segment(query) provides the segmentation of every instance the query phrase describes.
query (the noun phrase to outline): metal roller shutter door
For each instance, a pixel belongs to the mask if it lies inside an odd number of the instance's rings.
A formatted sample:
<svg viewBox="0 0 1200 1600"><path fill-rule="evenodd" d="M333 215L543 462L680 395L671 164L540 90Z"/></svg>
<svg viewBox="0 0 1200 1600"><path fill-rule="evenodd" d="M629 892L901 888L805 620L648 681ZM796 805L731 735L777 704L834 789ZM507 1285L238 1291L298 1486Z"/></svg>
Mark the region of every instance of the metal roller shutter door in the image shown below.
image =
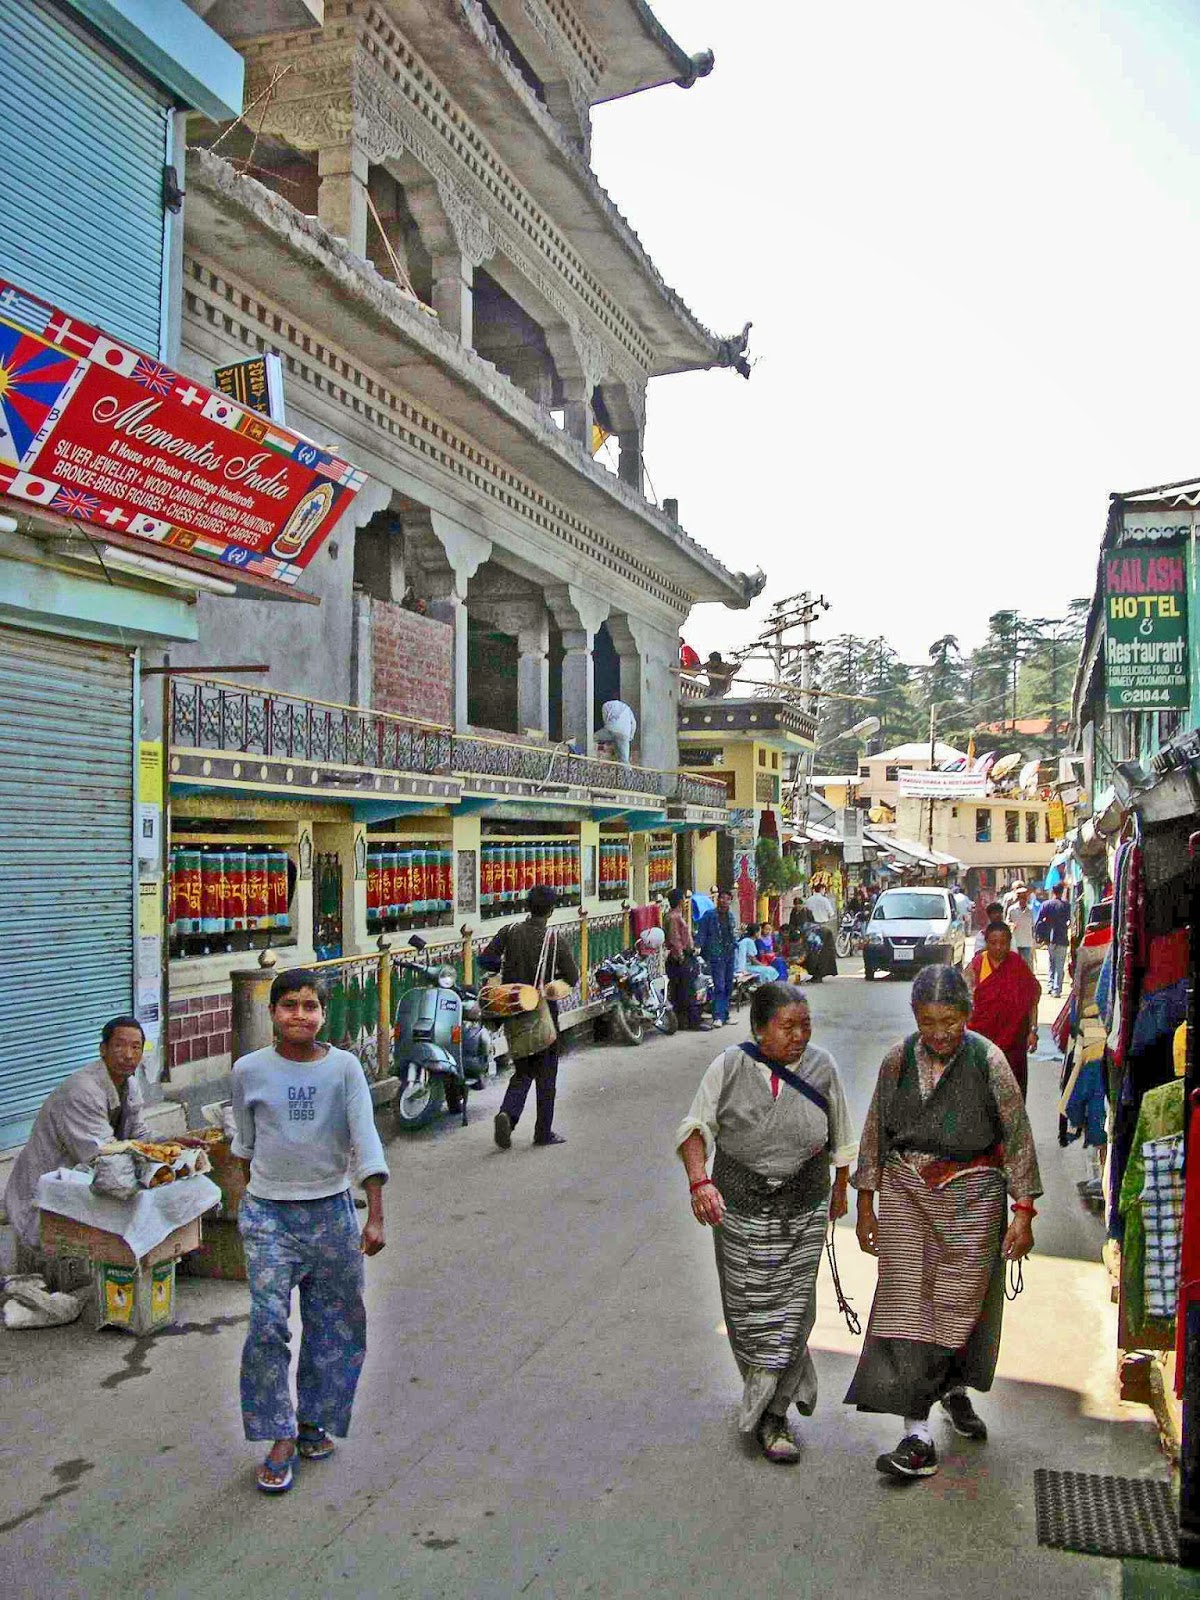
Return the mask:
<svg viewBox="0 0 1200 1600"><path fill-rule="evenodd" d="M0 1148L21 1142L47 1093L70 1072L96 1058L99 1030L110 1016L131 1010L133 961L133 671L128 652L0 626Z"/></svg>
<svg viewBox="0 0 1200 1600"><path fill-rule="evenodd" d="M0 0L0 145L0 275L147 351L161 352L164 253L163 169L168 149L168 106L152 86L44 0Z"/></svg>

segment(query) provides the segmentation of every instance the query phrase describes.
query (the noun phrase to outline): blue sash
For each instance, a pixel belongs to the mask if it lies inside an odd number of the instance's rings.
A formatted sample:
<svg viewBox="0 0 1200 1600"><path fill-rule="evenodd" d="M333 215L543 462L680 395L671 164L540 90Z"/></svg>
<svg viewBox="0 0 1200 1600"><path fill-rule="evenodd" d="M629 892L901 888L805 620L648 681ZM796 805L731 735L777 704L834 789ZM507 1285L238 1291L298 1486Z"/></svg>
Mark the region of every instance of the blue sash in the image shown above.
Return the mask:
<svg viewBox="0 0 1200 1600"><path fill-rule="evenodd" d="M789 1069L767 1058L754 1041L747 1041L740 1044L739 1048L752 1059L766 1067L816 1106L825 1116L828 1122L830 1110L828 1100L814 1087Z"/></svg>

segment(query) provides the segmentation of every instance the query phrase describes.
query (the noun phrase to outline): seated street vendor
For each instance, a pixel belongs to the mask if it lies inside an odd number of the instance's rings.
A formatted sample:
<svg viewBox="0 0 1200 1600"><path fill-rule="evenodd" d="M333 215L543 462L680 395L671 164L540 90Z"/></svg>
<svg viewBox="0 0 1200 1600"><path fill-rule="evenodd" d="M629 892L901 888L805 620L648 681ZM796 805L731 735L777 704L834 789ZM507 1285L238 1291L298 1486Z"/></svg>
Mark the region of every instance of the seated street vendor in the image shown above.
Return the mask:
<svg viewBox="0 0 1200 1600"><path fill-rule="evenodd" d="M29 1138L13 1165L4 1199L8 1216L16 1234L22 1266L30 1269L39 1265L39 1216L35 1200L39 1179L59 1168L90 1164L104 1144L112 1140L148 1139L141 1092L134 1078L146 1047L142 1026L131 1016L117 1016L106 1023L101 1031L99 1060L77 1070L56 1087L42 1105Z"/></svg>

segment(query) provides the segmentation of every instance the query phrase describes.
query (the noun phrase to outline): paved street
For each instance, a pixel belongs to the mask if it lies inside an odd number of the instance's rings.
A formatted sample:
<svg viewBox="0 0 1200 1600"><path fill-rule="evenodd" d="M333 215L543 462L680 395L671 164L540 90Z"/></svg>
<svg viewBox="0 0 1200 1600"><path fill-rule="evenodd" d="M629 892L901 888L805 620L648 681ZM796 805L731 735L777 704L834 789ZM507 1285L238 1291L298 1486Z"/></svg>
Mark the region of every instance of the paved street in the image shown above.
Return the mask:
<svg viewBox="0 0 1200 1600"><path fill-rule="evenodd" d="M698 1596L958 1594L1073 1598L1121 1594L1119 1564L1039 1550L1034 1535L1033 1470L1040 1465L1100 1472L1163 1475L1149 1412L1115 1401L1113 1318L1096 1252L1097 1225L1074 1198L1083 1157L1055 1144L1056 1065L1033 1063L1032 1100L1048 1193L1023 1296L1008 1312L999 1383L981 1405L993 1432L987 1447L968 1447L939 1425L944 1470L929 1484L895 1487L876 1477L873 1456L897 1436L892 1420L855 1415L840 1405L857 1345L839 1320L824 1270L815 1345L823 1390L817 1416L802 1426L802 1465L775 1469L739 1441L734 1425L735 1371L723 1332L710 1241L692 1221L670 1134L716 1044L741 1037L735 1030L574 1053L563 1064L559 1122L567 1146L533 1151L525 1124L507 1155L490 1142L496 1087L474 1102L472 1122L390 1144L389 1248L370 1268L371 1347L352 1438L332 1462L306 1465L292 1494L270 1501L253 1490L251 1450L240 1439L235 1376L246 1311L243 1286L180 1279L178 1327L152 1340L72 1329L2 1337L4 1424L0 1444L0 1546L6 1596L255 1594L265 1596ZM906 1026L907 984L864 981L849 975L812 991L816 1041L833 1048L860 1118L882 1050ZM843 1283L866 1322L873 1272L846 1223L838 1232Z"/></svg>

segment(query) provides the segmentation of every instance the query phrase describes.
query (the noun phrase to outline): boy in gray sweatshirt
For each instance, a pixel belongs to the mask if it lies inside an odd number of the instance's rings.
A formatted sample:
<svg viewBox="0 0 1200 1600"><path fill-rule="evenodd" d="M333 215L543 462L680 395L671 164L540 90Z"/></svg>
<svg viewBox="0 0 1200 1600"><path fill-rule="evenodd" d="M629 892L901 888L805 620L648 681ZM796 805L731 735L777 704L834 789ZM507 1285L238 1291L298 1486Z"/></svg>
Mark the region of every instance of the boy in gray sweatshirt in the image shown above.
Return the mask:
<svg viewBox="0 0 1200 1600"><path fill-rule="evenodd" d="M297 968L276 976L269 997L276 1044L240 1058L233 1068L233 1108L238 1132L231 1151L248 1166L248 1189L238 1210L251 1298L250 1324L242 1355L240 1388L245 1437L273 1443L256 1476L260 1490L279 1494L292 1487L295 1458L322 1459L334 1453L333 1435L346 1437L366 1347L362 1257L383 1249L382 1187L389 1173L374 1121L370 1089L356 1056L316 1041L325 1018L324 995L317 975ZM298 1286L302 1328L295 1405L289 1387L289 1313L293 1288ZM366 1189L368 1219L360 1236L350 1189L351 1174Z"/></svg>

